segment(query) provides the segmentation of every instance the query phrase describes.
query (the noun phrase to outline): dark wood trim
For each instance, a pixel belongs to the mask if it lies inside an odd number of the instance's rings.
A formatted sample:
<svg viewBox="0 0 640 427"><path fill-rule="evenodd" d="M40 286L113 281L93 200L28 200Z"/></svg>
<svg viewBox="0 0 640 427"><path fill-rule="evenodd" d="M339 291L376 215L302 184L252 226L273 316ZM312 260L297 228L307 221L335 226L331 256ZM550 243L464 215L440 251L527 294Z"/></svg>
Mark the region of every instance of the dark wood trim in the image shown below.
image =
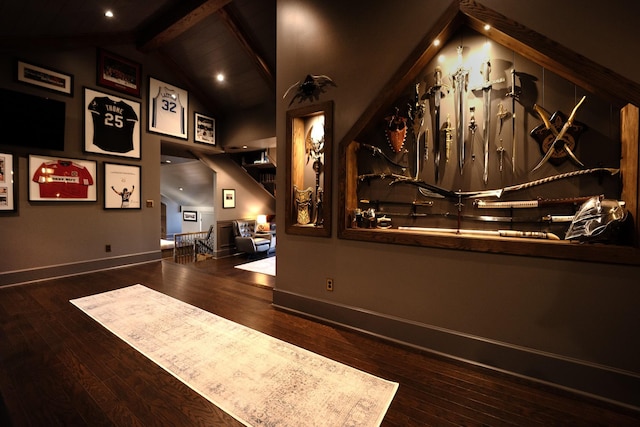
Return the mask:
<svg viewBox="0 0 640 427"><path fill-rule="evenodd" d="M431 236L423 234L399 232L395 230L381 231L369 231L350 228L349 210L356 202L352 185L346 182L356 180L354 162L356 138L370 122L382 119L385 113L406 87L416 80L420 72L435 56L438 50L432 43L437 38L443 45L460 27L467 26L495 41L542 65L573 83L593 92L622 109L623 156L620 167L635 229L636 245L639 240L640 219L637 204L640 187L638 153L638 111L633 104L640 105L640 85L625 78L605 68L504 16L472 0L454 0L434 25L348 132L339 144L338 187L338 237L346 239L451 249L619 264L640 265L640 249L634 247L588 244L571 244L565 241L556 242L477 238L456 236ZM488 31L483 28L486 23L491 25Z"/></svg>
<svg viewBox="0 0 640 427"><path fill-rule="evenodd" d="M640 387L640 377L603 366L592 364L494 341L433 327L429 325L414 323L376 313L312 298L275 289L273 299L276 308L303 315L375 336L380 337L431 352L497 370L508 372L536 381L553 384L580 393L595 396L606 401L615 401L622 405L640 409L640 397L636 392Z"/></svg>

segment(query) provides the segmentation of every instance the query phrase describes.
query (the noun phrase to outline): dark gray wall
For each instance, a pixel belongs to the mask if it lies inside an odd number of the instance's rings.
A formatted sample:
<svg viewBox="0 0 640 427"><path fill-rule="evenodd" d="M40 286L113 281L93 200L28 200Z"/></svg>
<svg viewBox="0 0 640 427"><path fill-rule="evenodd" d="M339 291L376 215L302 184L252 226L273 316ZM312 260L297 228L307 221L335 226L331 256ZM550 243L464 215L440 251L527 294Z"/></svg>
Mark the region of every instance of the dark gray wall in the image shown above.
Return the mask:
<svg viewBox="0 0 640 427"><path fill-rule="evenodd" d="M640 303L640 268L383 244L336 239L335 224L331 239L292 236L282 233L278 236L278 276L274 301L277 305L465 359L634 405L639 407L640 346L634 338L639 320L637 308ZM410 0L399 3L357 1L324 3L311 0L278 0L277 94L281 94L293 83L309 74L328 74L338 85L322 95L321 101L334 100L334 157L340 141L422 38L427 34L450 2ZM640 11L634 0L591 4L587 9L581 1L514 2L510 0L484 0L485 5L631 79L638 81L640 61L632 54L638 41L635 18ZM285 116L289 101L277 99L278 156L285 159ZM333 216L337 219L338 174L334 167ZM334 292L325 291L325 278L334 278ZM278 219L284 219L284 203L278 203ZM285 176L279 172L278 185L283 189Z"/></svg>
<svg viewBox="0 0 640 427"><path fill-rule="evenodd" d="M0 55L0 87L41 96L46 96L66 102L65 152L34 150L17 146L0 138L0 152L13 153L17 159L16 177L17 189L17 213L0 213L0 228L4 244L0 246L0 286L133 263L160 259L161 209L160 182L160 148L163 141L189 147L194 146L193 132L189 132L189 139L185 141L146 132L147 124L147 76L152 74L156 78L184 87L154 56L143 55L131 46L101 46L142 64L143 80L141 99L135 99L141 103L141 160L84 153L83 102L83 88L87 87L125 98L127 96L96 85L96 50L92 48L51 51L38 50L4 53ZM97 161L97 202L29 202L27 190L29 181L27 159L28 154L92 160ZM103 210L103 166L105 162L139 165L141 169L142 210ZM74 75L74 97L68 97L13 81L14 61L16 57L32 63L59 70ZM252 139L242 140L242 132L233 129L236 125L258 130L245 134L244 138L273 138L273 115L252 112L242 124L228 125L222 120L216 124L228 134L238 135L235 142L248 144ZM226 188L236 188L235 176L240 178L241 191L248 191L249 195L239 195L239 200L252 200L251 212L274 212L274 199L251 198L250 193L260 190L259 186L249 187L239 167L225 181ZM197 98L190 93L188 118L192 124L194 111L207 113ZM245 217L250 209L232 210L239 217ZM145 207L146 200L154 201L154 207ZM227 137L220 137L220 144L224 146ZM104 251L107 244L111 245L112 252ZM252 125L249 119L259 121Z"/></svg>

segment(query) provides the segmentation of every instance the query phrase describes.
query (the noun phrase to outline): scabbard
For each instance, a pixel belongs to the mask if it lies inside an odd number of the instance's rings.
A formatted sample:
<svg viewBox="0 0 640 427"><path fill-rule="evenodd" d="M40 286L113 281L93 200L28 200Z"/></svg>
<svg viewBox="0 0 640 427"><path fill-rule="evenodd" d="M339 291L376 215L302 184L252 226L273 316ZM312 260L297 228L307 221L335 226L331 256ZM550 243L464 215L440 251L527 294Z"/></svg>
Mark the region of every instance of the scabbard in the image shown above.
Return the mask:
<svg viewBox="0 0 640 427"><path fill-rule="evenodd" d="M509 201L495 201L475 200L473 203L475 208L484 209L502 209L525 208L531 208L546 207L558 205L574 204L582 204L595 196L587 196L585 197L564 198L552 199L539 199L531 200ZM599 196L601 199L605 197L601 195Z"/></svg>
<svg viewBox="0 0 640 427"><path fill-rule="evenodd" d="M556 240L560 240L558 236L552 233L546 232L530 231L508 230L488 230L466 229L438 228L412 227L399 227L398 230L405 231L432 234L460 235L477 236L492 236L497 237L520 238Z"/></svg>

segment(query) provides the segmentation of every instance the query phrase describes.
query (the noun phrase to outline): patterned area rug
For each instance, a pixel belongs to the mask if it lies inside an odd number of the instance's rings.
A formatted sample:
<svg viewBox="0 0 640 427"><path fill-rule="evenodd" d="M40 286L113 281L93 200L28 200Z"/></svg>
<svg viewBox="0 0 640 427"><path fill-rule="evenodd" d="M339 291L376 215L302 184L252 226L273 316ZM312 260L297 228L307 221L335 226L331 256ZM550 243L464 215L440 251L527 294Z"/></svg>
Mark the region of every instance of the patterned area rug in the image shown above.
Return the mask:
<svg viewBox="0 0 640 427"><path fill-rule="evenodd" d="M254 272L266 274L273 276L276 276L276 257L272 256L255 261L235 266L235 268L241 269Z"/></svg>
<svg viewBox="0 0 640 427"><path fill-rule="evenodd" d="M398 388L398 384L382 379L243 326L138 284L116 290L72 300L72 303L117 336L220 408L247 426L379 426Z"/></svg>

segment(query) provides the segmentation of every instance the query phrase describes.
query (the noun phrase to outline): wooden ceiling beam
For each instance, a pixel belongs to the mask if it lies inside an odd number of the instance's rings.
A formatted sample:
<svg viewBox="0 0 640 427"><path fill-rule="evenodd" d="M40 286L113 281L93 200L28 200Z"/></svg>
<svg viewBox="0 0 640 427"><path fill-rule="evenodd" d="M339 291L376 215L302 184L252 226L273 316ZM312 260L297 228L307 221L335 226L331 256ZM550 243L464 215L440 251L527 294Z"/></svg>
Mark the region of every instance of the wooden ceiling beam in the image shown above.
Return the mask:
<svg viewBox="0 0 640 427"><path fill-rule="evenodd" d="M256 66L261 75L269 85L270 88L275 89L275 79L272 71L264 59L258 51L257 45L239 16L231 5L227 5L217 11L218 14L233 35L238 41L243 49L249 56Z"/></svg>
<svg viewBox="0 0 640 427"><path fill-rule="evenodd" d="M176 8L168 11L145 28L141 30L138 45L138 49L144 53L148 53L158 49L165 45L206 18L215 13L228 4L232 0L207 0L202 2L194 8L191 2L180 2L180 9Z"/></svg>

